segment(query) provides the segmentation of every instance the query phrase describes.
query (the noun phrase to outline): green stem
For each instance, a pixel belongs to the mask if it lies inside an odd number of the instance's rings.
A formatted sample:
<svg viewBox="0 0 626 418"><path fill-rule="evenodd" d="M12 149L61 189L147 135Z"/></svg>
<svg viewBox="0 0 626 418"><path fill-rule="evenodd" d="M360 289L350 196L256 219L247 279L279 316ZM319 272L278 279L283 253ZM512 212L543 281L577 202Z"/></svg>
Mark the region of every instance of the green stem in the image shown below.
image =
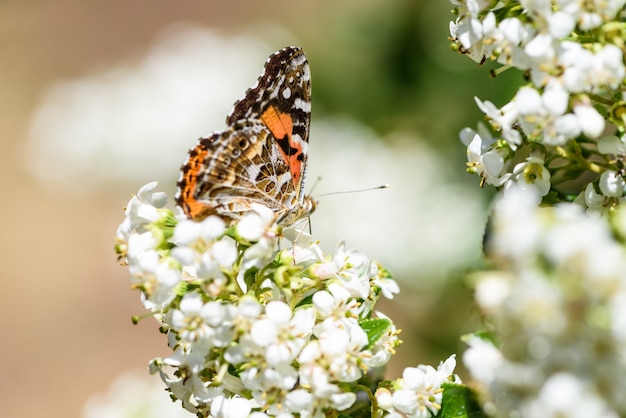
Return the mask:
<svg viewBox="0 0 626 418"><path fill-rule="evenodd" d="M575 161L582 166L588 170L599 174L603 172L604 168L597 164L591 162L581 156L580 154L571 152L561 146L556 146L555 149L558 154L563 157L567 159Z"/></svg>
<svg viewBox="0 0 626 418"><path fill-rule="evenodd" d="M367 386L359 384L354 384L355 389L359 389L365 392L371 404L371 416L373 417L377 416L378 407L376 398Z"/></svg>
<svg viewBox="0 0 626 418"><path fill-rule="evenodd" d="M613 99L608 99L599 95L593 94L588 94L588 97L593 101L599 103L601 103L607 106L611 106L615 103Z"/></svg>

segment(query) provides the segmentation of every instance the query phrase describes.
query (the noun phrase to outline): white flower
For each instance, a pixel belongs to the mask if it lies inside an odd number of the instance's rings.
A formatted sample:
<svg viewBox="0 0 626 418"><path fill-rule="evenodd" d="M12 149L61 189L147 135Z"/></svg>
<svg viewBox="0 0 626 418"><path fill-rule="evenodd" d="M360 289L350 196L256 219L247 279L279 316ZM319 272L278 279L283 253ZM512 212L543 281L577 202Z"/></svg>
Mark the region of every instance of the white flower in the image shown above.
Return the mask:
<svg viewBox="0 0 626 418"><path fill-rule="evenodd" d="M391 413L399 413L403 416L420 417L427 418L438 413L441 408L443 390L440 385L458 378L452 374L456 364L455 356L452 355L436 369L430 366L422 365L415 367L407 367L403 372L403 377L395 382L395 389L389 400L389 392L385 390L377 391L376 395L382 402L380 407Z"/></svg>
<svg viewBox="0 0 626 418"><path fill-rule="evenodd" d="M478 2L474 1L468 1L466 10L459 10L459 18L454 22L450 22L449 27L451 37L459 42L463 49L463 53L465 53L474 61L479 62L483 59L485 55L490 55L489 47L495 43L493 38L497 38L494 33L496 28L495 23L495 18L493 13L489 13L482 21L478 19L478 14L482 6L478 6Z"/></svg>
<svg viewBox="0 0 626 418"><path fill-rule="evenodd" d="M611 0L607 1L601 0L593 0L586 2L577 0L569 2L568 10L572 15L577 17L580 28L585 31L595 28L603 23L603 22L612 20L618 12L624 5L624 0Z"/></svg>
<svg viewBox="0 0 626 418"><path fill-rule="evenodd" d="M601 193L597 193L592 183L589 183L583 192L584 200L586 207L593 211L599 210L603 208L606 199Z"/></svg>
<svg viewBox="0 0 626 418"><path fill-rule="evenodd" d="M589 89L588 73L593 59L593 54L576 42L570 42L566 41L561 43L559 57L559 61L564 69L563 74L561 78L566 89L571 92L582 92Z"/></svg>
<svg viewBox="0 0 626 418"><path fill-rule="evenodd" d="M319 318L323 320L330 317L336 321L340 321L346 318L354 318L358 317L358 311L359 305L356 299L352 298L349 291L345 288L337 283L331 283L328 287L328 291L320 291L315 293L312 300Z"/></svg>
<svg viewBox="0 0 626 418"><path fill-rule="evenodd" d="M613 197L622 197L626 186L623 176L619 174L613 170L606 170L601 174L599 182L599 186L601 191L604 196Z"/></svg>
<svg viewBox="0 0 626 418"><path fill-rule="evenodd" d="M247 399L239 397L228 398L221 396L213 400L211 404L211 416L217 418L248 418L252 409L253 405L251 401Z"/></svg>
<svg viewBox="0 0 626 418"><path fill-rule="evenodd" d="M289 411L298 412L309 411L313 410L314 406L315 398L311 393L305 390L301 389L297 389L288 393L285 398L285 405Z"/></svg>
<svg viewBox="0 0 626 418"><path fill-rule="evenodd" d="M180 220L174 229L174 233L170 241L176 245L171 251L171 255L182 265L185 273L191 276L212 281L209 285L212 294L219 294L223 289L225 282L223 271L231 271L238 256L235 240L227 236L222 237L225 231L224 221L217 217L211 216L202 221Z"/></svg>
<svg viewBox="0 0 626 418"><path fill-rule="evenodd" d="M491 184L495 186L501 186L509 177L509 173L503 173L504 165L504 160L505 150L495 150L490 148L495 141L491 138L475 133L467 148L468 169L477 173L487 184Z"/></svg>
<svg viewBox="0 0 626 418"><path fill-rule="evenodd" d="M508 142L511 148L515 149L522 141L521 137L518 131L513 128L513 126L517 121L519 114L519 110L513 101L498 109L493 103L475 98L477 104L481 111L483 111L495 129L501 131L504 139Z"/></svg>
<svg viewBox="0 0 626 418"><path fill-rule="evenodd" d="M154 192L159 182L152 182L143 186L136 195L131 198L126 208L125 213L126 217L123 222L117 229L116 237L119 242L124 242L128 240L133 231L141 232L145 231L145 225L157 220L159 218L158 209L165 206L167 199L166 194L161 192Z"/></svg>
<svg viewBox="0 0 626 418"><path fill-rule="evenodd" d="M509 47L515 45L519 45L527 36L527 28L523 24L520 19L512 17L514 18L507 18L503 20L498 24L498 28L509 45ZM507 58L511 59L510 54ZM491 16L494 13L490 12Z"/></svg>
<svg viewBox="0 0 626 418"><path fill-rule="evenodd" d="M377 400L378 406L382 409L386 411L390 411L393 407L393 398L392 393L389 389L385 388L378 388L375 393L375 396Z"/></svg>
<svg viewBox="0 0 626 418"><path fill-rule="evenodd" d="M602 399L585 385L580 379L573 375L566 372L562 372L553 375L545 382L537 398L523 406L523 416L531 417L540 416L548 418L557 418L561 417L580 418L596 417L617 418L618 414L611 410Z"/></svg>
<svg viewBox="0 0 626 418"><path fill-rule="evenodd" d="M335 410L342 411L352 406L356 400L356 394L352 392L342 392L340 393L332 394L329 399L329 403Z"/></svg>
<svg viewBox="0 0 626 418"><path fill-rule="evenodd" d="M554 211L559 220L548 229L544 231L545 242L543 250L548 258L556 263L563 264L577 261L580 268L583 261L580 257L584 254L588 254L598 248L602 249L606 245L613 245L610 233L602 223L585 215L579 206L571 204L561 204Z"/></svg>
<svg viewBox="0 0 626 418"><path fill-rule="evenodd" d="M475 18L470 16L453 23L451 21L450 30L451 36L459 41L464 48L469 51L478 41L482 39L483 34L481 21Z"/></svg>
<svg viewBox="0 0 626 418"><path fill-rule="evenodd" d="M370 280L372 271L371 266L372 262L367 258L363 252L354 249L345 251L344 245L342 242L337 249L335 257L335 262L341 266L337 274L339 283L349 291L352 296L366 299L370 291Z"/></svg>
<svg viewBox="0 0 626 418"><path fill-rule="evenodd" d="M544 89L541 97L542 103L550 114L555 115L560 115L564 114L568 107L569 93L563 88L561 84L557 82L550 82Z"/></svg>
<svg viewBox="0 0 626 418"><path fill-rule="evenodd" d="M223 234L225 230L225 224L223 220L216 216L210 216L200 222L197 222L186 219L180 220L177 224L174 230L174 234L171 241L178 245L188 245L193 243L200 239L207 241L215 240Z"/></svg>
<svg viewBox="0 0 626 418"><path fill-rule="evenodd" d="M569 96L559 83L551 82L546 87L542 93L531 87L522 87L515 96L514 101L520 113L519 123L524 133L532 139L537 140L549 145L560 145L572 138L578 136L581 130L580 120L574 115L565 113L568 105Z"/></svg>
<svg viewBox="0 0 626 418"><path fill-rule="evenodd" d="M547 17L551 12L551 4L550 0L520 0L519 2L521 6L534 16L537 16L543 18Z"/></svg>
<svg viewBox="0 0 626 418"><path fill-rule="evenodd" d="M485 272L481 274L475 287L475 297L476 301L480 307L489 311L500 308L506 299L510 295L511 289L511 277L507 277L508 275L502 272Z"/></svg>
<svg viewBox="0 0 626 418"><path fill-rule="evenodd" d="M505 191L511 188L512 184L524 191L531 193L536 193L538 197L543 197L550 191L551 185L550 179L551 179L550 173L545 166L543 158L536 156L529 156L526 162L517 164L513 170L513 174L505 186Z"/></svg>
<svg viewBox="0 0 626 418"><path fill-rule="evenodd" d="M310 308L299 309L293 312L290 307L283 302L273 301L266 306L265 317L254 323L250 331L251 338L258 346L266 348L265 359L270 366L274 366L284 363L289 363L298 356L302 348L306 343L313 330L314 318L314 311Z"/></svg>
<svg viewBox="0 0 626 418"><path fill-rule="evenodd" d="M610 154L618 156L626 155L626 145L624 142L624 138L619 138L613 135L602 137L598 142L598 151L604 154Z"/></svg>
<svg viewBox="0 0 626 418"><path fill-rule="evenodd" d="M302 384L306 385L317 399L327 399L331 396L340 392L339 387L335 384L331 382L332 380L327 370L319 365L314 361L310 363L305 362L301 361L307 367L302 367L299 372L299 374ZM313 342L307 345L308 349L304 349L308 352L313 352L312 347L316 346L317 342Z"/></svg>
<svg viewBox="0 0 626 418"><path fill-rule="evenodd" d="M164 396L163 386L158 378L133 372L127 372L122 375L118 376L105 393L99 393L85 402L81 416L85 418L129 417L130 411L142 411L145 417L190 418L191 415L177 404L174 404L168 396Z"/></svg>
<svg viewBox="0 0 626 418"><path fill-rule="evenodd" d="M596 138L600 136L604 130L605 124L604 119L593 106L585 104L580 104L574 107L574 113L576 116L579 124L583 133L591 138Z"/></svg>
<svg viewBox="0 0 626 418"><path fill-rule="evenodd" d="M374 368L383 366L387 364L395 353L395 349L399 343L398 338L399 331L392 322L385 334L381 336L378 340L367 349L362 352L361 356L365 365L370 368ZM389 318L380 312L377 312L377 317L383 319L387 319Z"/></svg>
<svg viewBox="0 0 626 418"><path fill-rule="evenodd" d="M332 379L343 382L352 382L358 380L362 375L362 371L359 366L360 355L361 351L368 343L367 336L355 320L346 319L340 323L332 322L327 320L315 327L315 334L318 338L320 355L328 366L328 372ZM302 357L303 362L306 363L306 357Z"/></svg>
<svg viewBox="0 0 626 418"><path fill-rule="evenodd" d="M252 390L255 398L260 405L267 404L267 393L277 389L281 391L289 391L293 390L297 383L298 379L298 373L296 369L289 364L284 363L276 366L250 367L244 370L241 374L241 382L245 385L245 389Z"/></svg>
<svg viewBox="0 0 626 418"><path fill-rule="evenodd" d="M490 253L511 258L517 260L524 260L526 255L534 252L539 240L542 227L539 221L537 211L538 195L515 187L511 187L500 199L497 203L493 219L493 233L487 242L487 248Z"/></svg>
<svg viewBox="0 0 626 418"><path fill-rule="evenodd" d="M364 253L358 250L345 250L345 242L340 242L332 259L312 266L311 270L313 274L322 279L335 279L331 282L337 283L344 287L349 293L353 297L367 298L370 291L370 279L374 278L377 271L373 266L374 263L366 257Z"/></svg>
<svg viewBox="0 0 626 418"><path fill-rule="evenodd" d="M220 347L225 347L234 339L234 332L232 324L234 316L234 309L230 306L214 301L204 303L199 295L195 291L184 295L180 303L180 307L169 312L166 318L169 323L172 330L176 331L179 340L190 343L189 349L193 350L192 346L198 344L202 346L201 350L205 350L213 346Z"/></svg>
<svg viewBox="0 0 626 418"><path fill-rule="evenodd" d="M624 78L625 74L622 52L617 46L609 44L596 49L595 53L585 48L578 43L574 42L562 42L562 51L559 60L564 69L562 78L565 86L570 92L587 92L598 93L608 89L614 89L621 83Z"/></svg>
<svg viewBox="0 0 626 418"><path fill-rule="evenodd" d="M539 33L530 40L526 45L524 49L525 53L530 57L537 60L547 60L553 57L555 53L553 46L553 37L548 33Z"/></svg>
<svg viewBox="0 0 626 418"><path fill-rule="evenodd" d="M600 51L596 53L593 74L590 74L589 77L595 87L594 92L607 87L611 89L617 88L623 81L626 71L624 67L623 56L623 52L618 46L611 44L605 44Z"/></svg>
<svg viewBox="0 0 626 418"><path fill-rule="evenodd" d="M209 402L223 391L223 387L207 387L199 375L205 365L205 359L210 349L207 344L197 343L192 345L179 345L177 349L169 356L162 360L164 364L170 366L188 370L189 372L185 379L181 379L180 384L182 384L181 393L188 392L201 402ZM178 399L184 399L183 397Z"/></svg>
<svg viewBox="0 0 626 418"><path fill-rule="evenodd" d="M505 304L506 308L505 315L515 318L522 332L544 335L553 338L557 338L565 333L568 322L568 318L563 308L566 298L561 288L550 282L548 277L541 271L536 271L529 267L520 271L515 286L511 289L511 293Z"/></svg>
<svg viewBox="0 0 626 418"><path fill-rule="evenodd" d="M156 312L160 310L174 299L176 295L173 291L181 281L181 275L179 270L174 267L166 260L162 261L159 255L154 251L150 251L145 253L136 261L129 265L133 284L142 288L144 292L141 297L145 308Z"/></svg>
<svg viewBox="0 0 626 418"><path fill-rule="evenodd" d="M235 242L231 239L226 237L221 240L214 243L211 249L211 252L214 258L222 267L227 268L232 266L235 262L237 258L237 250Z"/></svg>
<svg viewBox="0 0 626 418"><path fill-rule="evenodd" d="M164 207L167 200L167 195L162 192L154 192L159 183L155 181L144 185L139 191L137 195L132 197L126 209L126 215L130 217L131 221L131 229L135 228L158 219L157 209Z"/></svg>
<svg viewBox="0 0 626 418"><path fill-rule="evenodd" d="M551 35L555 38L562 38L567 36L574 30L576 22L574 17L569 13L559 10L557 11L549 14L547 18L548 25L548 29Z"/></svg>
<svg viewBox="0 0 626 418"><path fill-rule="evenodd" d="M259 204L253 204L252 207L255 213L251 213L243 217L237 224L237 233L244 239L251 241L258 241L265 235L272 224L274 220L274 213L271 209Z"/></svg>
<svg viewBox="0 0 626 418"><path fill-rule="evenodd" d="M129 236L127 246L127 259L137 262L140 262L148 253L152 255L152 251L155 250L158 243L152 232L149 231L141 233L136 233Z"/></svg>
<svg viewBox="0 0 626 418"><path fill-rule="evenodd" d="M376 275L374 279L371 282L372 284L380 289L384 297L388 299L393 299L395 294L399 294L400 290L398 283L391 277Z"/></svg>
<svg viewBox="0 0 626 418"><path fill-rule="evenodd" d="M459 12L464 15L466 14L475 17L490 4L488 0L450 0L454 5L459 7Z"/></svg>
<svg viewBox="0 0 626 418"><path fill-rule="evenodd" d="M504 359L502 353L490 342L476 336L471 336L466 342L470 347L463 353L463 363L469 371L472 377L487 386L491 385L496 377L498 372L498 368L504 363Z"/></svg>

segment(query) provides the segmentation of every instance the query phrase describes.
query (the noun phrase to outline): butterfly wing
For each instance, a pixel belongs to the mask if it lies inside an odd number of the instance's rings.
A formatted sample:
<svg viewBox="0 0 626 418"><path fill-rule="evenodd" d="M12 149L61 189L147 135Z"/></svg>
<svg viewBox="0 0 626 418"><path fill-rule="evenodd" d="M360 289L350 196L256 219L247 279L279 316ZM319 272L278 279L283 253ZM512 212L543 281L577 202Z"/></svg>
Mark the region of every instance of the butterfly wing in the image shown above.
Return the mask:
<svg viewBox="0 0 626 418"><path fill-rule="evenodd" d="M227 219L236 219L251 210L251 203L260 203L275 210L277 219L293 220L313 210L308 199L304 208L303 182L305 175L310 114L310 72L305 56L300 48L290 47L274 53L267 61L264 72L255 86L248 90L243 98L236 102L233 110L226 120L230 128L201 139L197 146L191 150L187 162L182 168L176 200L190 218L200 220L213 213Z"/></svg>
<svg viewBox="0 0 626 418"><path fill-rule="evenodd" d="M232 126L236 121L253 119L260 120L271 132L279 146L281 154L289 167L300 202L304 196L302 191L304 184L310 121L311 103L311 80L308 62L301 48L297 47L287 47L271 55L266 62L264 71L254 87L248 89L244 97L236 102L231 113L227 118L228 125Z"/></svg>
<svg viewBox="0 0 626 418"><path fill-rule="evenodd" d="M195 220L200 220L212 214L228 219L236 219L252 209L250 204L258 203L268 207L278 213L296 206L297 200L288 198L295 195L289 167L281 157L271 133L264 125L257 122L240 121L232 128L201 139L196 147L191 150L187 163L183 167L179 186L178 203L189 217Z"/></svg>

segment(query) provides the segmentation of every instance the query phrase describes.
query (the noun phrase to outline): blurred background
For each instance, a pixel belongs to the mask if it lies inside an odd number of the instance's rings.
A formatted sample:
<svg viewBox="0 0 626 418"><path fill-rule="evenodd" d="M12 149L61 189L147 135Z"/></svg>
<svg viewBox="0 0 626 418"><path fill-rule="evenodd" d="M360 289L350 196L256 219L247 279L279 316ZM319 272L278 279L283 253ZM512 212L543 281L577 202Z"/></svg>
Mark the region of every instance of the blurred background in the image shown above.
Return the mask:
<svg viewBox="0 0 626 418"><path fill-rule="evenodd" d="M447 38L451 7L447 1L407 0L358 0L299 2L284 0L97 1L73 0L33 1L4 0L0 6L0 107L0 170L3 187L0 291L3 339L0 349L0 414L5 417L41 416L53 417L171 417L168 400L157 378L146 375L148 360L169 354L166 341L151 318L132 326L130 316L143 313L138 293L130 291L127 270L116 262L112 240L130 196L146 183L158 179L161 190L173 196L179 168L198 137L223 128L232 105L257 79L269 54L290 44L303 46L312 71L313 105L307 192L319 176L313 195L391 184L390 189L320 197L312 222L313 234L329 252L342 240L381 261L397 277L403 293L392 301L381 301L379 309L397 322L403 342L386 375L397 378L404 366L438 362L464 349L458 337L480 326L463 273L480 262L480 246L490 195L465 170L466 150L457 137L463 126L475 127L481 116L472 99L474 94L500 105L512 95L506 79L490 80L487 71L450 50Z"/></svg>

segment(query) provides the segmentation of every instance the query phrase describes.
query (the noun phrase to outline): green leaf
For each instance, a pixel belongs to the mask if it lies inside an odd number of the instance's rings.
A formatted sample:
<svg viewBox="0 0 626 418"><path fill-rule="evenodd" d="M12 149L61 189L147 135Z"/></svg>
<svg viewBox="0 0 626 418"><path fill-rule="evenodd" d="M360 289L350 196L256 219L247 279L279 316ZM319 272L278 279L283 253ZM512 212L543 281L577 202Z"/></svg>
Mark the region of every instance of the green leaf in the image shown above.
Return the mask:
<svg viewBox="0 0 626 418"><path fill-rule="evenodd" d="M259 272L259 268L254 266L249 268L244 272L244 282L246 285L248 289L255 288L256 288L257 273Z"/></svg>
<svg viewBox="0 0 626 418"><path fill-rule="evenodd" d="M442 408L436 416L436 418L487 418L487 416L482 410L478 401L476 393L467 387L463 385L449 383L442 385L443 393Z"/></svg>
<svg viewBox="0 0 626 418"><path fill-rule="evenodd" d="M377 318L375 319L369 319L361 321L360 324L361 328L364 330L368 337L368 348L374 344L386 333L388 329L391 325L391 321L387 319L381 318Z"/></svg>
<svg viewBox="0 0 626 418"><path fill-rule="evenodd" d="M493 346L498 347L499 345L499 341L497 335L493 331L484 329L486 330L481 330L468 334L463 335L460 339L467 344L473 337L477 337L484 341L490 342Z"/></svg>

